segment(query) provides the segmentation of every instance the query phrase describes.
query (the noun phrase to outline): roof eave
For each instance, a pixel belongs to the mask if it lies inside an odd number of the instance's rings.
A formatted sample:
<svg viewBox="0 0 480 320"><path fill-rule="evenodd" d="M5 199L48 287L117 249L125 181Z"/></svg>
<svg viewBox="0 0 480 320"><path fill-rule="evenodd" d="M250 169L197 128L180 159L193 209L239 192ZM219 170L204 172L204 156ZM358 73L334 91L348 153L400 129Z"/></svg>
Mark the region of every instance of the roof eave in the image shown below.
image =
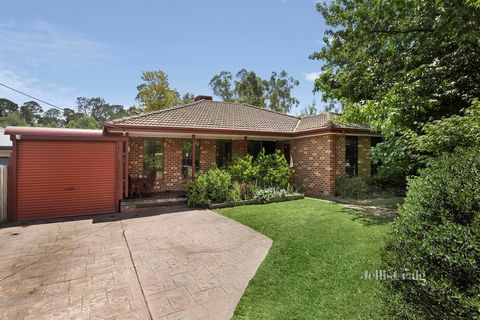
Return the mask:
<svg viewBox="0 0 480 320"><path fill-rule="evenodd" d="M318 128L295 132L275 131L264 131L242 130L214 128L198 128L176 127L133 125L124 125L106 124L105 127L106 132L109 132L109 129L116 129L120 131L151 132L186 133L196 133L219 134L227 134L243 136L264 136L295 137L299 137L308 135L326 133L330 132L335 133L371 133L370 129L358 128L348 128L326 127Z"/></svg>

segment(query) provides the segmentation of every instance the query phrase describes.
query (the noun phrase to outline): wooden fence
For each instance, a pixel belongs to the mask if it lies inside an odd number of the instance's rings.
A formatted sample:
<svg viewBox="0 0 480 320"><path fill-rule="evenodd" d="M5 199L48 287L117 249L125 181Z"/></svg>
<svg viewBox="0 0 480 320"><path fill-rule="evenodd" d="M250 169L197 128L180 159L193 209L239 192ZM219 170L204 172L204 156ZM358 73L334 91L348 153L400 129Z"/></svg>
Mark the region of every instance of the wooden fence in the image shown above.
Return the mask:
<svg viewBox="0 0 480 320"><path fill-rule="evenodd" d="M5 221L7 218L7 171L7 166L3 165L0 165L0 222Z"/></svg>

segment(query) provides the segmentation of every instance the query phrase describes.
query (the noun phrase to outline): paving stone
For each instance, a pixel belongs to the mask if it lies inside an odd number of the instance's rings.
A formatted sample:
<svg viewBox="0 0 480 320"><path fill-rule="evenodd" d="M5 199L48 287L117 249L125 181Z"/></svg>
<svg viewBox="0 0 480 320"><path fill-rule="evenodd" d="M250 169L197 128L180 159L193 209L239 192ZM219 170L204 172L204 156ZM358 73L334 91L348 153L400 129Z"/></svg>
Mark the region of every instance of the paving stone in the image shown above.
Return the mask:
<svg viewBox="0 0 480 320"><path fill-rule="evenodd" d="M22 226L7 226L0 229L0 280L0 319L116 319L120 320L177 319L229 319L243 292L270 248L271 240L247 227L207 210L194 210L155 215L165 208L138 209L139 217L124 220L92 219L73 219L69 221L27 224Z"/></svg>

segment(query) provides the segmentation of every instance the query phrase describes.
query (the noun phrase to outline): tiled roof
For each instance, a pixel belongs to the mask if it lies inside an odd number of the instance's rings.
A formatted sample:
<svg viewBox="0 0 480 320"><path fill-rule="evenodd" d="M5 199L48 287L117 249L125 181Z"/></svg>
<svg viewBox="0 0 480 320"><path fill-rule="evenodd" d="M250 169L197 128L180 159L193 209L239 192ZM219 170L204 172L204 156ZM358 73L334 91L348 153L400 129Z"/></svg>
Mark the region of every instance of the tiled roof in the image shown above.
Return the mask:
<svg viewBox="0 0 480 320"><path fill-rule="evenodd" d="M162 127L174 128L209 129L217 129L251 131L279 133L292 133L321 128L351 128L368 129L367 127L359 126L353 126L333 125L332 120L338 114L330 113L323 113L319 115L301 118L268 110L245 104L225 102L220 102L208 100L201 100L189 104L164 110L133 116L112 121L107 124L109 126Z"/></svg>
<svg viewBox="0 0 480 320"><path fill-rule="evenodd" d="M0 128L0 149L12 148L12 142L9 135L4 135L4 128Z"/></svg>

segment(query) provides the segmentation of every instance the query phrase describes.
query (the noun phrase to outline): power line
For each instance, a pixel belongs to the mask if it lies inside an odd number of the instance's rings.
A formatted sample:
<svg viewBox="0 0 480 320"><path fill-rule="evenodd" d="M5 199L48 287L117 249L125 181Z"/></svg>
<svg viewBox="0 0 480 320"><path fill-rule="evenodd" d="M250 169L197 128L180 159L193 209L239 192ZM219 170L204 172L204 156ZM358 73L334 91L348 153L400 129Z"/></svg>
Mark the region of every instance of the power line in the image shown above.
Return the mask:
<svg viewBox="0 0 480 320"><path fill-rule="evenodd" d="M55 108L63 111L63 108L57 106L43 100L30 95L18 90L6 85L2 83L0 83L0 85L11 90L21 94L30 98L36 100L40 102L48 105Z"/></svg>

